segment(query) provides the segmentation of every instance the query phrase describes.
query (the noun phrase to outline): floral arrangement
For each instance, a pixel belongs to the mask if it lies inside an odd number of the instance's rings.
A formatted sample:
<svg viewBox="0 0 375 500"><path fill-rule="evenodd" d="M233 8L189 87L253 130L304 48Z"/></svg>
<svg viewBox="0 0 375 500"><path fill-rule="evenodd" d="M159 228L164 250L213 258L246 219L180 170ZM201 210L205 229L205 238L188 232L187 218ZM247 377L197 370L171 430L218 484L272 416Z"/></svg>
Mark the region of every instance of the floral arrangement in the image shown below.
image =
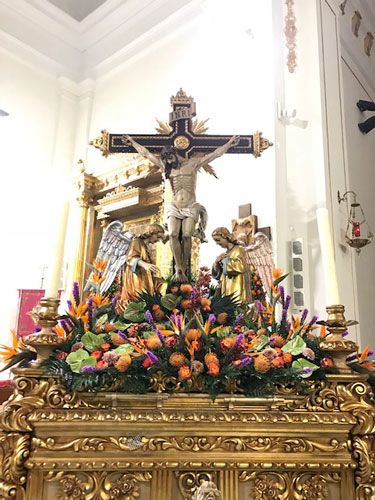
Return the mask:
<svg viewBox="0 0 375 500"><path fill-rule="evenodd" d="M119 307L117 297L104 296L92 291L85 301L81 300L77 283L73 288L73 301L68 303L68 312L55 328L57 334L65 337L65 341L45 363L46 369L53 374L59 375L70 390L92 391L111 390L134 393L162 390L172 392L178 390L209 393L213 397L222 392L239 392L251 396L271 395L279 384L294 384L298 391L304 391L307 379L324 377L327 370L334 370L334 362L322 352L319 346L326 334L325 327L316 325L317 316L307 319L308 311L304 310L301 317L289 316L290 296L286 295L281 283L284 278L279 270L274 270L274 280L269 300L256 301L251 308L240 307L233 296L221 297L211 285L211 277L207 268L202 268L196 281L192 284L170 285L166 295L140 294L139 299L127 305L125 309ZM14 345L10 348L3 347L2 355L13 363L17 353L25 355L26 347ZM368 351L357 358L362 363L367 359ZM374 363L367 361L367 369L374 368Z"/></svg>

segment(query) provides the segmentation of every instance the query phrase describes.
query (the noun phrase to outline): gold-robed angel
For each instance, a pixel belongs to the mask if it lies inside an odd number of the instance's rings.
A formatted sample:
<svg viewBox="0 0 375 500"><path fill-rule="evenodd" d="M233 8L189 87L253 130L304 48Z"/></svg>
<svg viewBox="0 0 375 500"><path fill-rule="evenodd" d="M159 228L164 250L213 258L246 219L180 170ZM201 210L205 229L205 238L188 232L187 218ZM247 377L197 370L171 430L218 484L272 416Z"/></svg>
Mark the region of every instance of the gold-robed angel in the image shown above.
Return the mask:
<svg viewBox="0 0 375 500"><path fill-rule="evenodd" d="M165 235L163 227L158 224L151 224L143 234L133 239L128 250L125 263L123 275L123 284L121 298L122 303L125 304L136 299L140 292L144 291L150 294L161 292L166 285L164 280L157 276L160 272L157 266L153 263L149 249L149 245L154 244L163 239Z"/></svg>
<svg viewBox="0 0 375 500"><path fill-rule="evenodd" d="M215 242L227 251L217 257L212 268L212 276L219 281L219 290L222 296L233 295L241 304L252 303L251 286L251 273L247 258L246 251L242 245L241 247L230 231L224 227L219 227L213 231L212 236Z"/></svg>

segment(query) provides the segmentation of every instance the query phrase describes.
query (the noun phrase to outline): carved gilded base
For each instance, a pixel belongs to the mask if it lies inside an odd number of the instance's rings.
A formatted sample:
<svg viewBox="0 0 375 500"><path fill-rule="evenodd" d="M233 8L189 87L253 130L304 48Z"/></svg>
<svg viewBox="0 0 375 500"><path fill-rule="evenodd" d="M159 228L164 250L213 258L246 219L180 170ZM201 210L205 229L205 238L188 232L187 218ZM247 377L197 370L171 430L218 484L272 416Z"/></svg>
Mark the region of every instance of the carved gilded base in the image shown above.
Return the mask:
<svg viewBox="0 0 375 500"><path fill-rule="evenodd" d="M0 424L3 430L0 436L0 498L15 498L33 500L65 499L192 500L203 480L215 483L225 500L260 499L331 500L374 499L375 455L374 427L375 413L369 387L361 377L356 375L331 376L328 381L312 384L310 394L296 397L291 390L281 389L278 396L267 398L247 398L240 395L222 395L213 402L204 394L164 394L130 395L115 393L85 394L71 394L55 379L47 376L39 369L16 369L13 395L0 409Z"/></svg>

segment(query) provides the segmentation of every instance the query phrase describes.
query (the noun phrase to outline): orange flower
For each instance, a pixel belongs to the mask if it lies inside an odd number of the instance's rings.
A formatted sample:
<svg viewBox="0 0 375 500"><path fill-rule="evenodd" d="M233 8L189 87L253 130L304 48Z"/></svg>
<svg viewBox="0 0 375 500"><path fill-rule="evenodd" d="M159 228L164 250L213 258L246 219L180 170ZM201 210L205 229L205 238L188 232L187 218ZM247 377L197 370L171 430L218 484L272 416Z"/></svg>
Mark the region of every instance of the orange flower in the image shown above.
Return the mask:
<svg viewBox="0 0 375 500"><path fill-rule="evenodd" d="M173 286L170 291L172 292L170 293L177 294L179 289L178 286Z"/></svg>
<svg viewBox="0 0 375 500"><path fill-rule="evenodd" d="M190 309L192 306L192 301L189 299L185 299L181 301L181 307L184 309Z"/></svg>
<svg viewBox="0 0 375 500"><path fill-rule="evenodd" d="M281 368L284 367L284 360L283 356L278 356L274 358L273 358L271 362L272 366L277 368Z"/></svg>
<svg viewBox="0 0 375 500"><path fill-rule="evenodd" d="M273 334L271 344L275 347L282 347L286 342L284 338L280 335L276 334Z"/></svg>
<svg viewBox="0 0 375 500"><path fill-rule="evenodd" d="M202 333L199 329L189 329L185 334L185 338L190 342L198 340L201 337Z"/></svg>
<svg viewBox="0 0 375 500"><path fill-rule="evenodd" d="M11 329L12 339L12 346L8 346L0 344L0 348L4 351L0 351L0 355L3 361L7 361L10 358L18 353L18 349L23 346L23 343L22 338L18 338L15 330Z"/></svg>
<svg viewBox="0 0 375 500"><path fill-rule="evenodd" d="M156 310L155 310L153 314L155 320L160 321L164 319L165 317L165 313L160 308Z"/></svg>
<svg viewBox="0 0 375 500"><path fill-rule="evenodd" d="M209 352L204 356L204 360L207 366L210 364L214 363L219 364L219 361L216 354L211 352Z"/></svg>
<svg viewBox="0 0 375 500"><path fill-rule="evenodd" d="M282 269L280 268L273 268L272 273L274 281L275 280L281 277L282 275Z"/></svg>
<svg viewBox="0 0 375 500"><path fill-rule="evenodd" d="M78 319L82 318L85 314L87 310L87 305L80 303L76 308L72 303L71 306L69 308L69 313L74 317L77 319Z"/></svg>
<svg viewBox="0 0 375 500"><path fill-rule="evenodd" d="M64 338L65 338L66 334L64 329L60 326L62 325L57 324L53 329L57 335L58 336Z"/></svg>
<svg viewBox="0 0 375 500"><path fill-rule="evenodd" d="M101 294L92 294L91 296L93 300L93 304L95 307L99 307L108 303L109 303L109 298L107 297L103 297L103 295Z"/></svg>
<svg viewBox="0 0 375 500"><path fill-rule="evenodd" d="M217 315L217 322L220 324L225 324L228 318L228 314L226 312L222 312Z"/></svg>
<svg viewBox="0 0 375 500"><path fill-rule="evenodd" d="M230 350L234 345L236 340L236 337L225 337L221 340L220 344L222 348Z"/></svg>
<svg viewBox="0 0 375 500"><path fill-rule="evenodd" d="M262 354L260 354L260 355L254 358L254 367L256 371L260 373L264 373L268 372L271 367L271 363L269 359L270 358L268 358Z"/></svg>
<svg viewBox="0 0 375 500"><path fill-rule="evenodd" d="M125 343L125 339L120 335L116 333L115 333L111 335L111 339L112 343L116 346L119 346Z"/></svg>
<svg viewBox="0 0 375 500"><path fill-rule="evenodd" d="M320 330L320 337L324 338L325 336L326 338L327 332L326 327L325 325L321 325Z"/></svg>
<svg viewBox="0 0 375 500"><path fill-rule="evenodd" d="M94 350L91 354L92 358L93 357L97 360L99 360L102 356L103 352L99 350L95 351Z"/></svg>
<svg viewBox="0 0 375 500"><path fill-rule="evenodd" d="M101 284L105 279L105 276L100 276L96 273L92 273L94 274L90 277L90 281L97 285Z"/></svg>
<svg viewBox="0 0 375 500"><path fill-rule="evenodd" d="M192 286L189 284L182 284L181 283L180 288L181 293L183 293L187 294L191 292L192 290Z"/></svg>
<svg viewBox="0 0 375 500"><path fill-rule="evenodd" d="M93 266L97 271L102 272L106 269L107 263L107 262L104 258L103 260L99 259L95 259L93 263Z"/></svg>
<svg viewBox="0 0 375 500"><path fill-rule="evenodd" d="M102 350L107 351L111 348L111 344L107 343L103 343L100 345L101 349L104 349Z"/></svg>
<svg viewBox="0 0 375 500"><path fill-rule="evenodd" d="M179 368L178 373L179 378L183 380L188 380L191 376L191 371L189 367L186 365L184 365Z"/></svg>
<svg viewBox="0 0 375 500"><path fill-rule="evenodd" d="M145 340L148 349L155 350L153 349L158 349L160 348L162 344L158 336L156 335L152 335Z"/></svg>
<svg viewBox="0 0 375 500"><path fill-rule="evenodd" d="M216 363L209 363L207 366L209 374L215 377L219 375L220 369L218 364Z"/></svg>
<svg viewBox="0 0 375 500"><path fill-rule="evenodd" d="M156 304L155 304L153 305L152 306L152 311L155 311L160 310L160 305Z"/></svg>
<svg viewBox="0 0 375 500"><path fill-rule="evenodd" d="M169 358L169 363L173 366L177 367L181 367L187 363L187 359L186 358L183 354L177 352L172 354L171 355Z"/></svg>
<svg viewBox="0 0 375 500"><path fill-rule="evenodd" d="M293 358L292 354L290 353L288 353L284 352L282 356L285 364L288 364L292 362Z"/></svg>
<svg viewBox="0 0 375 500"><path fill-rule="evenodd" d="M125 372L129 367L131 363L131 358L129 354L125 354L121 355L115 364L116 365L114 365L117 370L121 372Z"/></svg>

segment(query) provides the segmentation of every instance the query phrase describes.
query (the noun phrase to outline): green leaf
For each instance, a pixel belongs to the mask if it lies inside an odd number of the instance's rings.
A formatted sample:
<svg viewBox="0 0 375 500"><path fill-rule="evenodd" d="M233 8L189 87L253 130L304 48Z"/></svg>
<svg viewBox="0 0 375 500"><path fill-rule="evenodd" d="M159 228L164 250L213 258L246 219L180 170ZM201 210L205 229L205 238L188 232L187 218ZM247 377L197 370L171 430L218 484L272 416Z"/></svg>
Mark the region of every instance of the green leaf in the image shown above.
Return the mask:
<svg viewBox="0 0 375 500"><path fill-rule="evenodd" d="M306 345L305 341L299 336L295 336L293 339L288 342L282 347L282 351L294 355L300 355L306 346Z"/></svg>
<svg viewBox="0 0 375 500"><path fill-rule="evenodd" d="M108 320L108 314L103 314L96 322L95 326L98 327L104 325Z"/></svg>
<svg viewBox="0 0 375 500"><path fill-rule="evenodd" d="M179 300L179 297L173 294L167 294L161 298L161 305L165 308L171 311L176 308Z"/></svg>
<svg viewBox="0 0 375 500"><path fill-rule="evenodd" d="M105 334L95 334L89 331L88 330L81 338L82 342L88 351L92 352L99 349L101 344L103 343L106 336Z"/></svg>
<svg viewBox="0 0 375 500"><path fill-rule="evenodd" d="M125 323L119 320L114 323L114 327L119 330L124 330L128 328L131 324L132 323Z"/></svg>
<svg viewBox="0 0 375 500"><path fill-rule="evenodd" d="M73 372L79 373L83 362L88 358L91 356L83 349L78 349L78 350L70 353L67 357L65 361L69 364L70 367ZM95 359L95 363L96 365L96 361Z"/></svg>
<svg viewBox="0 0 375 500"><path fill-rule="evenodd" d="M123 317L128 320L132 322L139 323L145 321L145 316L144 311L146 306L146 302L140 301L142 302L131 302L127 307L123 314Z"/></svg>
<svg viewBox="0 0 375 500"><path fill-rule="evenodd" d="M273 282L274 286L276 286L280 283L287 277L289 273L288 273L284 275L279 277L280 278L278 278Z"/></svg>
<svg viewBox="0 0 375 500"><path fill-rule="evenodd" d="M256 351L260 351L269 341L269 337L266 335L261 335L257 344L256 344L254 348Z"/></svg>
<svg viewBox="0 0 375 500"><path fill-rule="evenodd" d="M120 356L123 354L129 354L133 352L134 351L133 347L129 344L123 344L112 351L116 353L116 354Z"/></svg>
<svg viewBox="0 0 375 500"><path fill-rule="evenodd" d="M81 371L83 367L88 366L96 366L97 362L97 360L92 356L90 356L82 361L81 362L80 371Z"/></svg>
<svg viewBox="0 0 375 500"><path fill-rule="evenodd" d="M299 376L303 378L307 378L311 376L311 374L319 368L318 366L302 358L299 358L292 363L292 368L299 372ZM307 368L311 370L306 373L303 371Z"/></svg>

